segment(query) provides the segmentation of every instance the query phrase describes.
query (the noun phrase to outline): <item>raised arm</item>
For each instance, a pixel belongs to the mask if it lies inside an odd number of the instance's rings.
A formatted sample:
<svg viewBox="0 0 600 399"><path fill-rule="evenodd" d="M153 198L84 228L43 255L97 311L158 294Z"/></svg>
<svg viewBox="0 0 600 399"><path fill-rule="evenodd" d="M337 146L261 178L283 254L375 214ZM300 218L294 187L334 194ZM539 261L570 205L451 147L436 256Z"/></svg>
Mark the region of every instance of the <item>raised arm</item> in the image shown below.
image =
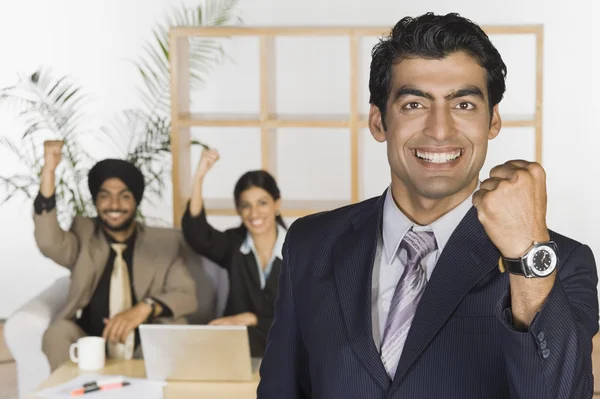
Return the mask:
<svg viewBox="0 0 600 399"><path fill-rule="evenodd" d="M189 206L189 212L191 217L194 218L198 217L203 211L203 184L205 176L219 158L219 153L215 150L208 150L204 149L202 153L201 158L194 177L191 200Z"/></svg>
<svg viewBox="0 0 600 399"><path fill-rule="evenodd" d="M58 264L70 268L73 266L79 251L79 244L77 236L71 231L67 232L62 229L58 223L55 202L55 171L61 160L61 150L63 145L63 141L46 141L44 144L44 165L42 170L40 186L40 191L34 202L34 236L38 247L43 255L51 259Z"/></svg>
<svg viewBox="0 0 600 399"><path fill-rule="evenodd" d="M546 222L547 199L546 173L540 164L520 160L512 160L491 169L489 179L484 180L473 196L473 203L478 212L478 217L490 238L504 257L514 259L526 255L534 242L559 241L559 262L556 269L546 277L529 278L516 274L509 275L510 288L504 295L497 310L497 316L506 328L501 329L498 340L504 351L507 379L512 398L549 399L591 398L593 394L593 380L591 356L592 338L598 331L598 319L597 270L593 255L589 247L579 244L576 248L548 230Z"/></svg>
<svg viewBox="0 0 600 399"><path fill-rule="evenodd" d="M185 239L189 246L199 254L208 258L220 266L226 268L229 266L229 260L235 248L229 236L225 233L216 229L209 224L207 220L203 202L203 188L204 178L208 172L219 158L218 153L214 150L204 150L194 178L191 200L182 219L182 229Z"/></svg>

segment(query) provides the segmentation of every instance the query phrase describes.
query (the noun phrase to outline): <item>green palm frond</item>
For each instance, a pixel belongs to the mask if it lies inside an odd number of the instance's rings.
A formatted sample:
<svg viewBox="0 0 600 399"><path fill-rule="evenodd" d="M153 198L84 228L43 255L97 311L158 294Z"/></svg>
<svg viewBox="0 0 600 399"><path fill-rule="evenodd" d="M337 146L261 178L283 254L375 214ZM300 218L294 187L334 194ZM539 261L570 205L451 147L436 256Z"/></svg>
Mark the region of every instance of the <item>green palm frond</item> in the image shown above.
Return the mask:
<svg viewBox="0 0 600 399"><path fill-rule="evenodd" d="M169 163L170 143L170 97L169 32L172 27L222 25L242 22L233 13L239 0L207 0L205 6L188 7L184 5L171 8L166 14L165 18L153 29L151 38L143 44L141 53L137 61L133 63L140 74L142 83L138 90L141 102L141 107L127 110L117 117L106 131L117 151L140 167L147 168L144 162L151 159L156 162ZM213 69L223 61L225 54L222 44L212 39L190 38L189 58L191 90L199 89L206 81ZM158 191L164 184L164 179L170 178L170 170L163 166L161 175L147 169L149 181L156 182L157 188L149 192Z"/></svg>
<svg viewBox="0 0 600 399"><path fill-rule="evenodd" d="M134 64L140 74L143 85L138 88L142 106L137 109L126 110L111 126L113 142L118 144L119 151L127 153L126 158L140 168L146 177L148 192L161 196L164 190L166 180L170 179L170 153L171 149L170 136L170 101L171 89L169 55L169 32L172 27L203 26L215 26L242 22L233 13L239 0L207 0L205 6L188 7L184 5L171 8L164 19L153 29L151 39L144 43L140 57ZM214 68L224 60L225 54L222 44L213 39L191 38L189 50L190 91L201 88ZM194 141L194 145L198 144L208 148L205 144Z"/></svg>
<svg viewBox="0 0 600 399"><path fill-rule="evenodd" d="M65 76L56 79L50 69L40 69L30 75L20 76L16 85L0 90L0 106L6 106L19 111L18 117L23 121L26 128L22 135L23 138L41 132L50 132L58 138L64 139L74 133L81 134L86 132L81 129L81 123L86 119L80 110L85 104L86 97L82 94L80 88L70 79Z"/></svg>
<svg viewBox="0 0 600 399"><path fill-rule="evenodd" d="M225 25L229 23L234 24L240 23L243 21L239 17L234 15L234 11L237 6L237 1L219 1L215 2L207 1L205 9L206 16L205 21L206 26L218 26Z"/></svg>
<svg viewBox="0 0 600 399"><path fill-rule="evenodd" d="M56 77L50 69L42 68L31 74L20 76L17 84L0 90L0 105L15 112L24 129L18 142L13 141L4 136L0 141L0 146L15 155L27 170L29 174L18 174L0 177L5 189L5 196L0 202L3 203L18 195L23 195L29 198L34 198L38 191L43 157L43 142L48 139L59 139L64 141L63 154L63 161L57 172L57 183L56 192L62 199L59 206L63 212L60 218L65 225L74 216L79 214L87 216L94 212L87 203L86 191L82 185L86 180L87 168L91 162L91 158L78 141L85 135L93 131L88 125L89 117L80 110L86 105L87 98L76 84L66 76Z"/></svg>
<svg viewBox="0 0 600 399"><path fill-rule="evenodd" d="M23 174L19 173L9 176L0 176L0 182L2 182L5 194L4 198L0 200L0 204L3 204L12 198L18 195L23 195L28 198L33 198L35 195L35 190L39 184L39 172L41 168L38 156L40 149L31 141L27 145L20 145L14 142L7 137L2 137L0 140L0 147L2 147L12 154L24 164L27 172Z"/></svg>
<svg viewBox="0 0 600 399"><path fill-rule="evenodd" d="M31 74L20 76L16 84L0 90L0 106L12 109L23 126L20 141L14 142L5 137L0 138L0 146L15 155L29 172L6 177L0 176L0 186L5 186L6 198L0 198L0 205L19 194L31 198L37 194L43 161L43 142L48 139L64 140L63 160L56 171L57 209L61 225L66 228L75 215L95 216L95 208L86 185L88 171L94 162L80 141L84 135L88 144L94 140L105 145L109 144L116 157L127 159L140 168L145 177L147 193L152 194L147 200L152 202L152 196L161 197L165 190L165 182L170 179L171 148L170 135L170 94L169 31L172 27L189 26L217 26L242 22L233 13L239 0L205 0L203 6L189 7L183 5L170 9L164 20L153 29L151 38L143 45L142 52L135 65L140 74L142 84L138 87L142 106L124 111L107 127L101 128L88 124L91 119L84 111L88 99L81 89L67 76L56 77L49 69L42 68ZM198 89L206 82L209 75L225 58L224 49L218 41L210 39L191 38L189 47L190 89ZM208 147L194 140L193 144Z"/></svg>
<svg viewBox="0 0 600 399"><path fill-rule="evenodd" d="M120 142L118 146L120 156L126 159L138 167L145 176L147 193L161 197L165 187L165 181L170 180L170 170L167 166L170 162L170 118L157 115L150 115L141 110L131 109L123 112L116 118L111 126L111 136L115 137L114 142Z"/></svg>
<svg viewBox="0 0 600 399"><path fill-rule="evenodd" d="M206 26L219 26L231 23L238 23L242 21L233 14L239 0L207 0L204 11L201 6L189 7L183 5L170 9L164 20L153 29L152 38L143 45L143 53L135 64L142 78L144 84L140 91L145 110L151 114L169 115L170 111L169 35L169 30L173 27ZM224 51L222 45L215 40L210 39L192 38L190 42L189 55L191 89L198 89L205 83L209 73L224 59Z"/></svg>
<svg viewBox="0 0 600 399"><path fill-rule="evenodd" d="M24 195L28 198L33 198L34 196L32 188L38 183L35 179L28 175L15 175L8 178L0 176L0 182L2 182L4 186L6 193L5 197L0 201L0 205L1 205L13 198L15 195L20 194Z"/></svg>

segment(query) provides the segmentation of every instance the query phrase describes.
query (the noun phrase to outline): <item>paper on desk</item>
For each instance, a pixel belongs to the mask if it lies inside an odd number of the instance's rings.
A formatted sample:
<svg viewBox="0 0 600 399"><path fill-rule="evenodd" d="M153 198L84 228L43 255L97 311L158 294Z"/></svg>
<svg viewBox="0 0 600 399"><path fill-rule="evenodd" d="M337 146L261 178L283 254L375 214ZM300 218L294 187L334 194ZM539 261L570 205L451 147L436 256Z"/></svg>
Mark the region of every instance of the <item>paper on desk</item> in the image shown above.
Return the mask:
<svg viewBox="0 0 600 399"><path fill-rule="evenodd" d="M34 396L47 399L64 399L71 398L70 393L71 391L82 387L84 383L97 380L118 377L122 377L124 381L130 382L131 385L118 389L106 391L97 391L88 393L79 397L85 399L100 399L104 398L111 399L130 399L134 398L153 399L163 399L163 388L166 384L161 381L154 381L145 379L133 378L115 375L86 374L77 377L63 384L37 392Z"/></svg>

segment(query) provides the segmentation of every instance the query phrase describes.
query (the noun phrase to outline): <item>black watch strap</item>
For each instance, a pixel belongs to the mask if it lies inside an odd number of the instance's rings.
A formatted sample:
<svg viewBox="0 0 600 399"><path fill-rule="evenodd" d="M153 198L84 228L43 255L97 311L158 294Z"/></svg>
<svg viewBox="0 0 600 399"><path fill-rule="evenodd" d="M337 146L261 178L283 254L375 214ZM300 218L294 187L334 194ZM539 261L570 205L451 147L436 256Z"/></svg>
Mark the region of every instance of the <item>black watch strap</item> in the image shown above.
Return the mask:
<svg viewBox="0 0 600 399"><path fill-rule="evenodd" d="M522 260L519 258L511 258L501 257L501 261L503 265L505 270L510 273L513 274L525 276L524 270L523 269Z"/></svg>

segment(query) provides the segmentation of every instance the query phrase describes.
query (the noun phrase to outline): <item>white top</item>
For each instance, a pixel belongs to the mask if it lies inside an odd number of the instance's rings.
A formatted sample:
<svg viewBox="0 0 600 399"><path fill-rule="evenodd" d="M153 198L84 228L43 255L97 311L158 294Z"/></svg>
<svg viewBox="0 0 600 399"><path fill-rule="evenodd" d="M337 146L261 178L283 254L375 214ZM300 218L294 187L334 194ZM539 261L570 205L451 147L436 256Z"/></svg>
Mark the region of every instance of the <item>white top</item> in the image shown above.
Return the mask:
<svg viewBox="0 0 600 399"><path fill-rule="evenodd" d="M282 250L287 232L287 230L277 222L277 237L270 260L269 260L265 269L261 268L261 263L251 234L248 232L245 239L240 247L241 252L246 255L253 251L258 269L258 273L262 290L263 289L270 274L275 258L282 259Z"/></svg>

